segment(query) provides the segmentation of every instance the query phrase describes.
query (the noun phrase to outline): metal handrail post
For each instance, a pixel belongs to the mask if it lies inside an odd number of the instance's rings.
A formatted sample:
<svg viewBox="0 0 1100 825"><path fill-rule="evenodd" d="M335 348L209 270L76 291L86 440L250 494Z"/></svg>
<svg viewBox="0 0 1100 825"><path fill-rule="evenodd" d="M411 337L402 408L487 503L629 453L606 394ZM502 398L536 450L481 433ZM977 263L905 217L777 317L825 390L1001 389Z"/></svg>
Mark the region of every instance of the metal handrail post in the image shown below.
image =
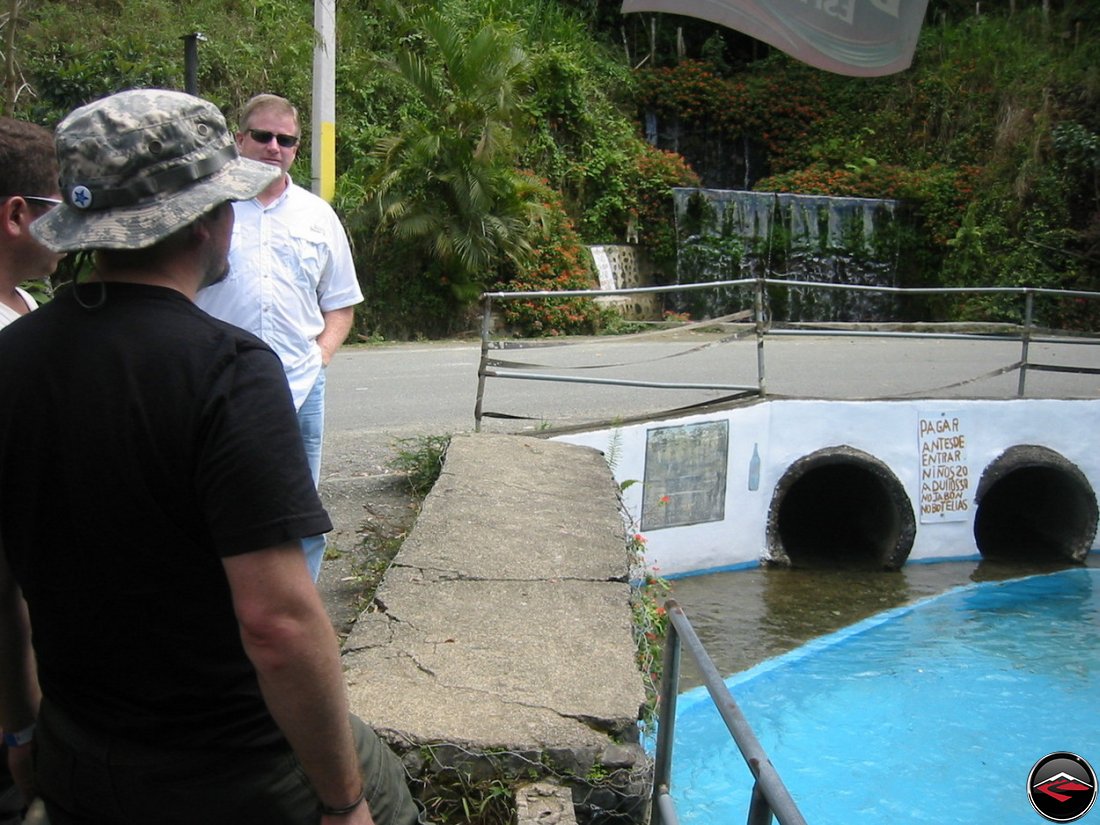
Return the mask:
<svg viewBox="0 0 1100 825"><path fill-rule="evenodd" d="M782 825L807 825L804 818L740 709L683 611L678 605L671 601L665 605L670 624L676 628L683 644L699 667L705 685L721 717L754 777L761 793L766 795L771 812Z"/></svg>
<svg viewBox="0 0 1100 825"><path fill-rule="evenodd" d="M662 815L660 800L662 796L670 793L676 710L679 682L681 655L680 635L671 621L667 628L662 660L662 673L658 698L658 728L654 764L654 789L651 822L655 825L676 825ZM670 599L665 603L666 613L677 607L676 601Z"/></svg>
<svg viewBox="0 0 1100 825"><path fill-rule="evenodd" d="M1025 293L1025 307L1024 328L1021 336L1022 346L1018 382L1017 397L1024 397L1025 393L1030 341L1033 321L1034 299L1034 294L1029 288Z"/></svg>
<svg viewBox="0 0 1100 825"><path fill-rule="evenodd" d="M754 309L756 318L755 329L757 349L758 395L763 398L766 394L766 385L764 351L764 292L766 279L763 275L756 280L754 295Z"/></svg>
<svg viewBox="0 0 1100 825"><path fill-rule="evenodd" d="M489 339L491 327L491 313L492 297L484 293L482 297L483 308L481 328L481 350L478 371L478 382L474 412L475 424L475 432L480 432L481 428L482 411L489 350Z"/></svg>
<svg viewBox="0 0 1100 825"><path fill-rule="evenodd" d="M772 825L774 820L773 813L758 780L754 783L751 795L747 821L746 825Z"/></svg>
<svg viewBox="0 0 1100 825"><path fill-rule="evenodd" d="M667 791L663 793L656 794L654 798L654 811L659 811L659 814L655 814L650 821L650 825L679 825L679 820L677 816L674 803L670 795Z"/></svg>

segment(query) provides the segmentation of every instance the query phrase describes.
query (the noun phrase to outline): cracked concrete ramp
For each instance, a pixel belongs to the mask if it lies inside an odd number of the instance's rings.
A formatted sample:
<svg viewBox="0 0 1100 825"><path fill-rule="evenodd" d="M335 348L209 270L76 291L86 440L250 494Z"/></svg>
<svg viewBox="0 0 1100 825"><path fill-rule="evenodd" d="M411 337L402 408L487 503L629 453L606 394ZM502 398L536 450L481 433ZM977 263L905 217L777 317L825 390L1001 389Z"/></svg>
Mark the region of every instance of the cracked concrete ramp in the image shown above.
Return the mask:
<svg viewBox="0 0 1100 825"><path fill-rule="evenodd" d="M642 679L635 664L629 604L629 563L617 489L602 455L588 448L523 436L476 434L452 438L441 476L376 595L376 605L361 615L346 642L344 659L354 711L402 751L448 742L471 751L504 751L540 754L570 752L581 771L617 743L637 743L637 715L645 698Z"/></svg>

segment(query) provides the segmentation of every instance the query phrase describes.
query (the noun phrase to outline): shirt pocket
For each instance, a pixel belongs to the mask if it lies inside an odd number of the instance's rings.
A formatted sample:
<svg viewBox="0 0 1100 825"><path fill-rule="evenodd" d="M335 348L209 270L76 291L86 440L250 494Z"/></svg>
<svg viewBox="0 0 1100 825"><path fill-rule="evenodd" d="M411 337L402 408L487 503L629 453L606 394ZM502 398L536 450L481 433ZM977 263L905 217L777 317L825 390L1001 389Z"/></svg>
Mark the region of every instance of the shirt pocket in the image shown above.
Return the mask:
<svg viewBox="0 0 1100 825"><path fill-rule="evenodd" d="M287 270L292 273L298 288L316 293L329 264L330 257L327 239L323 232L317 227L307 225L288 228L286 243L278 252Z"/></svg>

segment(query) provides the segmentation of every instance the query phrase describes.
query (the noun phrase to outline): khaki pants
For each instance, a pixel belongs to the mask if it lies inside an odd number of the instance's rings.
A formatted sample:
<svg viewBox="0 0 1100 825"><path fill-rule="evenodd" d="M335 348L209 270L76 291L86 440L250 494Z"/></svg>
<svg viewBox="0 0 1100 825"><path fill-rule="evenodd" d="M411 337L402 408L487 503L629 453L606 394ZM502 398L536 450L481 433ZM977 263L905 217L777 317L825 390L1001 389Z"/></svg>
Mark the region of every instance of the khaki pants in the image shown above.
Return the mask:
<svg viewBox="0 0 1100 825"><path fill-rule="evenodd" d="M316 825L320 820L320 804L292 751L285 747L234 751L171 751L90 735L44 701L36 730L35 775L52 825L252 825ZM366 782L368 800L377 825L411 825L417 821L417 810L408 789L400 761L368 726L352 716L353 728Z"/></svg>

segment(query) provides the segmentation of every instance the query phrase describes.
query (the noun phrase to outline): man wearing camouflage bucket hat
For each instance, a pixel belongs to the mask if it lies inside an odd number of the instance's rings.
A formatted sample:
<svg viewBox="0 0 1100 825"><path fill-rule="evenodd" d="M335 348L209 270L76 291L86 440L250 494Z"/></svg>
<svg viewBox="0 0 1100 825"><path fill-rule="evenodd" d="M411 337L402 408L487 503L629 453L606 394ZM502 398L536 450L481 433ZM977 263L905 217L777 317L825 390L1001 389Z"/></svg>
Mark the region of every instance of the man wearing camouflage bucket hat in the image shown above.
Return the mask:
<svg viewBox="0 0 1100 825"><path fill-rule="evenodd" d="M225 276L233 217L230 200L254 197L279 171L240 157L218 109L207 102L176 91L140 90L120 93L75 110L58 127L55 137L64 203L33 223L30 231L50 250L94 252L91 277L0 333L0 630L0 726L20 741L11 749L26 795L44 799L52 825L120 825L412 823L418 816L397 757L349 709L335 634L300 550L300 538L332 529L313 484L280 360L259 338L208 316L192 303L199 289ZM23 448L28 431L45 434L35 453ZM24 769L34 751L33 779Z"/></svg>

